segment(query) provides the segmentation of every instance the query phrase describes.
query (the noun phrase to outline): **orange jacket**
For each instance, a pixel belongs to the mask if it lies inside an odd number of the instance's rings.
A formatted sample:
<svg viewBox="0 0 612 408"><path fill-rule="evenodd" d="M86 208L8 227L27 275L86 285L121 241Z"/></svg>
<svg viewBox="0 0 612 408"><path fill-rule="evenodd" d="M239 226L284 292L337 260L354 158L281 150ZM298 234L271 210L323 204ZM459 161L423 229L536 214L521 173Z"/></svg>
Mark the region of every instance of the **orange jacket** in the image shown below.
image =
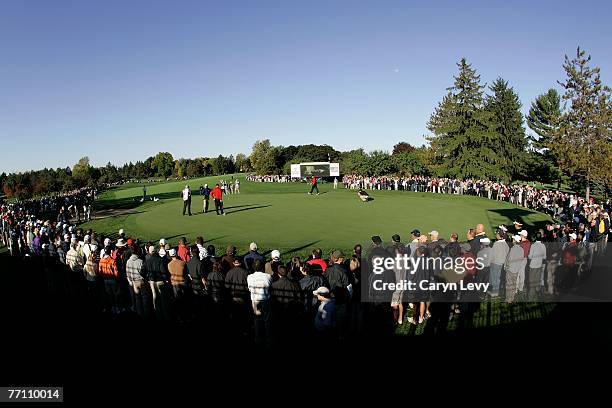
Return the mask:
<svg viewBox="0 0 612 408"><path fill-rule="evenodd" d="M98 270L100 275L105 279L118 279L118 274L119 276L117 265L115 259L109 256L109 257L102 258L99 262Z"/></svg>

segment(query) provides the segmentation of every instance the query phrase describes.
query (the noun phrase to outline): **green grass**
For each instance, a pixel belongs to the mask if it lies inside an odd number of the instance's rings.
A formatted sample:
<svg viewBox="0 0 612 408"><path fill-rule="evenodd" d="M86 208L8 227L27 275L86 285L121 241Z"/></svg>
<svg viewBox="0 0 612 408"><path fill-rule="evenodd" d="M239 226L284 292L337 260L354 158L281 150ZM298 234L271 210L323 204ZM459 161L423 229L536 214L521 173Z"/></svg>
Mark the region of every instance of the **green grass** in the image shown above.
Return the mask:
<svg viewBox="0 0 612 408"><path fill-rule="evenodd" d="M410 231L415 227L426 233L435 228L445 239L454 231L464 240L466 230L482 222L491 236L496 226L502 223L509 225L514 219L520 219L528 229L540 228L549 218L545 215L505 203L474 197L391 191L371 191L372 202L364 203L359 201L355 191L342 189L334 190L331 184L320 184L321 196L307 196L308 186L304 183L253 183L245 181L242 175L235 175L241 179L241 194L225 196L226 217L218 216L213 213L201 215L202 201L197 189L203 183L214 184L222 177L210 177L186 181L159 183L148 186L148 196L160 196L160 202L137 202L142 195L142 184L129 184L105 192L96 203L95 210L120 209L119 215L93 221L84 225L113 236L122 227L128 235L155 241L163 237L173 243L184 235L192 242L199 235L222 249L231 242L245 252L250 241L256 241L264 251L278 248L286 255L304 255L315 247L320 247L327 251L338 248L348 251L357 243L368 244L372 235L379 235L387 242L394 233L400 234L404 241L408 241ZM196 212L193 217L182 216L182 202L179 192L187 182L193 190L192 210Z"/></svg>

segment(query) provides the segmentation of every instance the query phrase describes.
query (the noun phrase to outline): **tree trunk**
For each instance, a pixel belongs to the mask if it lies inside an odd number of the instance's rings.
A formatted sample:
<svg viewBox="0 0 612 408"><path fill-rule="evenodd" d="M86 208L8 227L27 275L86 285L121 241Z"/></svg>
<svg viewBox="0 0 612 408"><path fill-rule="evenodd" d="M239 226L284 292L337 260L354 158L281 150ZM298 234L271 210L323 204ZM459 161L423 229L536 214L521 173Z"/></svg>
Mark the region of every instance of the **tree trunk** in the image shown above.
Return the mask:
<svg viewBox="0 0 612 408"><path fill-rule="evenodd" d="M590 184L587 180L586 193L586 199L587 203L589 202L590 194Z"/></svg>

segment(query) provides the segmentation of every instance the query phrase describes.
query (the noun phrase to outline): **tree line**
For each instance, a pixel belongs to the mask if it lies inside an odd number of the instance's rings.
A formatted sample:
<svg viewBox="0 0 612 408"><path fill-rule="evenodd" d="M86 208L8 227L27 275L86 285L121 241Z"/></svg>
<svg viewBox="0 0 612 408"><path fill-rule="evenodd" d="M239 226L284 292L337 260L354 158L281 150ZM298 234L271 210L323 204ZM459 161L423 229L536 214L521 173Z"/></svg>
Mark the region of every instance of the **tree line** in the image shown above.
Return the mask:
<svg viewBox="0 0 612 408"><path fill-rule="evenodd" d="M489 86L483 84L476 69L463 58L457 64L458 72L450 86L427 122L427 144L417 147L405 142L396 143L391 152L380 150L368 152L361 148L348 151L339 151L328 145L275 146L267 139L255 141L249 156L242 153L227 157L220 155L214 158L176 159L169 153L161 152L144 160L117 167L109 163L102 167L93 167L86 156L71 168L49 169L0 176L0 183L6 196L21 199L84 186L115 182L129 179L197 177L242 172L254 172L258 174L290 174L290 164L314 161L340 162L341 173L356 173L370 176L391 175L418 175L459 178L476 178L502 181L525 180L547 183L567 183L577 191L585 191L588 196L592 187L597 187L607 193L612 185L612 101L610 88L602 83L599 68L590 66L591 57L579 47L573 57L566 56L563 65L566 77L557 83L561 92L552 86L533 101L526 117L522 114L520 98L508 81L499 77ZM532 132L528 134L525 123Z"/></svg>
<svg viewBox="0 0 612 408"><path fill-rule="evenodd" d="M220 155L214 158L176 159L169 152L161 152L142 161L131 162L118 167L109 162L106 166L96 167L92 166L88 157L83 157L71 168L45 169L20 173L0 174L0 182L4 195L8 198L16 198L21 200L57 192L70 191L78 188L105 185L132 179L153 179L188 178L219 175L232 173L241 168L246 156L242 154L227 157Z"/></svg>

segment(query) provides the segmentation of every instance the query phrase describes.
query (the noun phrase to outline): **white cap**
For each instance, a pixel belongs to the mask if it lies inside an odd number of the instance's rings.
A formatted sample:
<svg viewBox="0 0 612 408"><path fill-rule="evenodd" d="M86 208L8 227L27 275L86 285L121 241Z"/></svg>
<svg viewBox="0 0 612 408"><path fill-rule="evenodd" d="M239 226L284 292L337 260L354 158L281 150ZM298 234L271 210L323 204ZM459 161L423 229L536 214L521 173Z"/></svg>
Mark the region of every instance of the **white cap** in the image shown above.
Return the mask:
<svg viewBox="0 0 612 408"><path fill-rule="evenodd" d="M159 240L159 245L164 245L166 244L166 240L163 238Z"/></svg>
<svg viewBox="0 0 612 408"><path fill-rule="evenodd" d="M434 230L433 229L430 233L429 231L429 235L439 235L438 231Z"/></svg>
<svg viewBox="0 0 612 408"><path fill-rule="evenodd" d="M528 232L525 230L521 230L519 233L519 235L526 237L528 236Z"/></svg>
<svg viewBox="0 0 612 408"><path fill-rule="evenodd" d="M517 221L513 221L513 224L516 225L523 225L523 224Z"/></svg>
<svg viewBox="0 0 612 408"><path fill-rule="evenodd" d="M176 255L176 250L173 248L168 251L168 252L171 257L175 257Z"/></svg>
<svg viewBox="0 0 612 408"><path fill-rule="evenodd" d="M490 239L485 237L486 238L481 238L480 241L481 244L490 244Z"/></svg>
<svg viewBox="0 0 612 408"><path fill-rule="evenodd" d="M279 260L280 258L280 251L276 250L273 250L271 253L271 258L274 260Z"/></svg>
<svg viewBox="0 0 612 408"><path fill-rule="evenodd" d="M104 242L104 246L106 247L110 246L111 242L110 238L105 238Z"/></svg>
<svg viewBox="0 0 612 408"><path fill-rule="evenodd" d="M513 238L514 241L518 243L519 242L521 242L521 236L519 235L514 235Z"/></svg>
<svg viewBox="0 0 612 408"><path fill-rule="evenodd" d="M125 234L124 233L124 229L119 229L119 235Z"/></svg>
<svg viewBox="0 0 612 408"><path fill-rule="evenodd" d="M257 251L258 247L256 243L254 242L252 242L251 244L250 242L249 249L252 251Z"/></svg>
<svg viewBox="0 0 612 408"><path fill-rule="evenodd" d="M321 287L320 287L314 291L313 290L313 295L317 296L318 295L326 296L330 293L328 288L323 286Z"/></svg>
<svg viewBox="0 0 612 408"><path fill-rule="evenodd" d="M575 233L571 233L570 232L569 237L571 240L575 240L577 239L577 235Z"/></svg>

